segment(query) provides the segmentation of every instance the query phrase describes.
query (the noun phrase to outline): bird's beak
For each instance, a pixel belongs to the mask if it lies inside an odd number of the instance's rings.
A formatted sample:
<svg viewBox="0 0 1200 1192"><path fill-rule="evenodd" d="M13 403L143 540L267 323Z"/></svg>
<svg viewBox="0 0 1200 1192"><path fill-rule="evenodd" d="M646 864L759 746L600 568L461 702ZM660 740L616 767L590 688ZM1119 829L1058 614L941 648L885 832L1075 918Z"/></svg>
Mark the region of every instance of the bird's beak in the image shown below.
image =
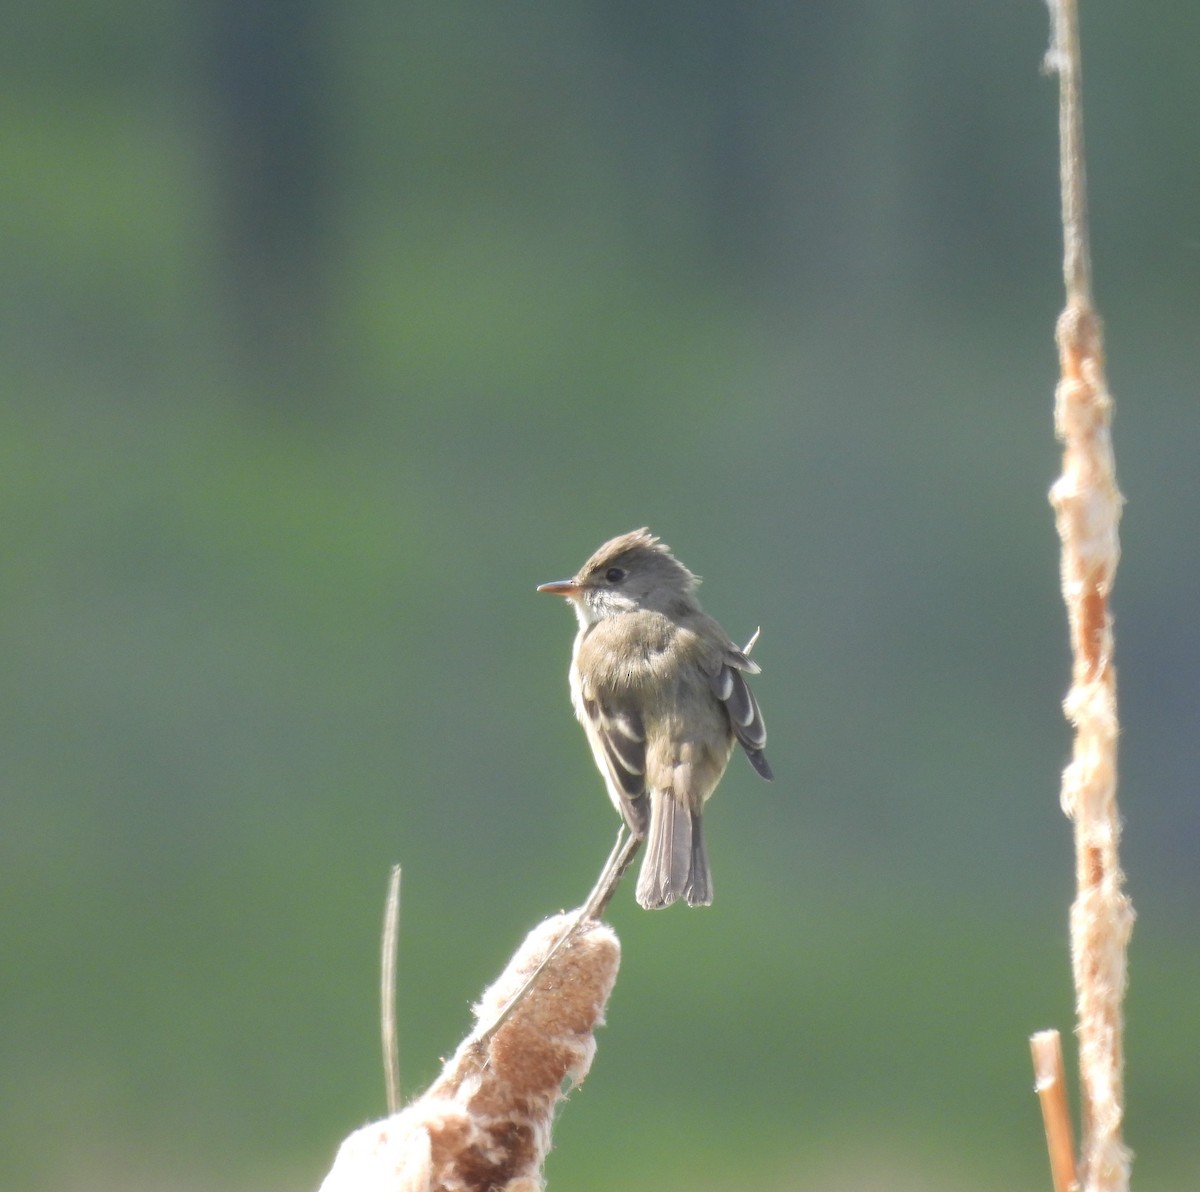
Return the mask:
<svg viewBox="0 0 1200 1192"><path fill-rule="evenodd" d="M572 579L553 581L539 585L535 591L565 596L573 599L579 596L582 590L580 586Z"/></svg>

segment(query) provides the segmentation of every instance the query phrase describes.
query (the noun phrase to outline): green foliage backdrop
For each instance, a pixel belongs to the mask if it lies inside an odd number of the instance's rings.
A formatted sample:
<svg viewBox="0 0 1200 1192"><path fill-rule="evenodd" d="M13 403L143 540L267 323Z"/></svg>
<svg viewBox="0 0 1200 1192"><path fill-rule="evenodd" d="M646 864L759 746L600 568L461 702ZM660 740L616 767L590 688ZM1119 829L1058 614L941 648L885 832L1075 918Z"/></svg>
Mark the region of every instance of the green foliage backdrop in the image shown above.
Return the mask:
<svg viewBox="0 0 1200 1192"><path fill-rule="evenodd" d="M1047 490L1059 463L1051 426L1059 284L1055 84L1037 74L1048 24L1041 4L563 4L51 3L9 12L0 44L0 487L3 746L0 750L0 1188L236 1190L316 1187L342 1134L383 1110L375 999L377 937L388 864L405 864L400 1028L409 1089L426 1082L467 1025L469 1003L533 922L584 895L616 824L566 701L570 613L532 588L569 572L606 536L648 523L706 580L705 604L738 637L762 624L759 683L777 781L768 788L736 761L710 811L716 906L648 916L622 891L612 911L625 959L592 1075L563 1113L548 1175L555 1188L998 1189L1049 1186L1025 1037L1071 1020L1065 917L1072 889L1070 833L1055 804L1069 737L1058 710L1069 664ZM1082 6L1097 300L1108 321L1125 554L1117 590L1126 869L1140 918L1131 953L1128 1135L1142 1192L1192 1187L1200 1170L1196 902L1199 643L1194 628L1200 183L1195 6L1178 1L1145 12L1105 2Z"/></svg>

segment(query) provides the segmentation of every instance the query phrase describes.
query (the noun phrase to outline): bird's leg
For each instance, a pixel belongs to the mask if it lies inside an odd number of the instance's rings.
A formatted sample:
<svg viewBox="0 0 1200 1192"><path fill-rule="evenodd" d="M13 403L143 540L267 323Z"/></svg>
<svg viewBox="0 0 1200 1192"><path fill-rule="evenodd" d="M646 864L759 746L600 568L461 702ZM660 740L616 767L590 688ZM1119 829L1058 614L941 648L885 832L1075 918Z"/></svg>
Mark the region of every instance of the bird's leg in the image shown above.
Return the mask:
<svg viewBox="0 0 1200 1192"><path fill-rule="evenodd" d="M631 834L626 840L626 827L623 822L619 828L617 840L589 896L532 972L491 1023L475 1034L475 1046L482 1051L534 986L553 959L573 938L585 923L599 920L642 843L642 837Z"/></svg>

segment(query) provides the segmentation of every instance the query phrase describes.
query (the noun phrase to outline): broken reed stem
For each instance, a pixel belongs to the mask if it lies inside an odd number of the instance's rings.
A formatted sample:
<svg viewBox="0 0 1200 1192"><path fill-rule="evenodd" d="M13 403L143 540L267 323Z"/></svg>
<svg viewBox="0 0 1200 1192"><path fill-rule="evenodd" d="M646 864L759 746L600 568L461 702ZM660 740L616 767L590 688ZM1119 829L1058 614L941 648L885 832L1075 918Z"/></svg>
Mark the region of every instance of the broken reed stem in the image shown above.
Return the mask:
<svg viewBox="0 0 1200 1192"><path fill-rule="evenodd" d="M1062 777L1062 810L1074 822L1077 894L1069 915L1080 1059L1082 1108L1080 1175L1084 1192L1127 1192L1131 1154L1123 1142L1123 999L1127 981L1126 951L1134 917L1119 864L1116 747L1118 731L1112 623L1108 602L1119 557L1118 525L1123 498L1117 488L1110 432L1112 405L1105 378L1101 321L1092 304L1086 206L1077 14L1075 0L1050 0L1054 36L1047 62L1060 78L1060 144L1066 304L1056 329L1061 375L1055 394L1055 429L1063 448L1063 472L1049 493L1061 542L1061 583L1070 626L1073 680L1063 708L1075 731L1072 758Z"/></svg>
<svg viewBox="0 0 1200 1192"><path fill-rule="evenodd" d="M396 864L390 870L385 907L385 916L381 945L381 1041L388 1113L395 1114L400 1108L400 1082L398 1036L396 1026L396 987L400 902L401 865Z"/></svg>
<svg viewBox="0 0 1200 1192"><path fill-rule="evenodd" d="M1040 1100L1050 1161L1054 1192L1078 1192L1079 1186L1076 1170L1073 1139L1060 1036L1056 1029L1036 1032L1030 1039L1035 1078L1035 1088Z"/></svg>

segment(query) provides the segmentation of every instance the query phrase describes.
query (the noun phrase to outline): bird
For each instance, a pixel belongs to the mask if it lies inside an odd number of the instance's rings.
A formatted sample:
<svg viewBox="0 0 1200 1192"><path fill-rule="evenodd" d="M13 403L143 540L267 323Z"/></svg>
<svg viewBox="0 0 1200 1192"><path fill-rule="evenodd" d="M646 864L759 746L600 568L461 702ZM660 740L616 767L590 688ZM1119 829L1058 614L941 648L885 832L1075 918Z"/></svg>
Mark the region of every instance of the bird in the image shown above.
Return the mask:
<svg viewBox="0 0 1200 1192"><path fill-rule="evenodd" d="M646 527L612 538L597 549L572 578L538 585L537 591L566 597L579 620L569 672L571 700L611 799L633 836L645 842L645 854L636 889L636 901L647 910L665 907L682 898L693 907L712 903L712 879L702 828L702 811L723 775L736 744L741 746L754 769L767 781L774 775L764 755L766 732L759 706L745 678L761 671L748 654L758 634L744 650L737 647L716 620L703 611L694 592L700 580Z"/></svg>

